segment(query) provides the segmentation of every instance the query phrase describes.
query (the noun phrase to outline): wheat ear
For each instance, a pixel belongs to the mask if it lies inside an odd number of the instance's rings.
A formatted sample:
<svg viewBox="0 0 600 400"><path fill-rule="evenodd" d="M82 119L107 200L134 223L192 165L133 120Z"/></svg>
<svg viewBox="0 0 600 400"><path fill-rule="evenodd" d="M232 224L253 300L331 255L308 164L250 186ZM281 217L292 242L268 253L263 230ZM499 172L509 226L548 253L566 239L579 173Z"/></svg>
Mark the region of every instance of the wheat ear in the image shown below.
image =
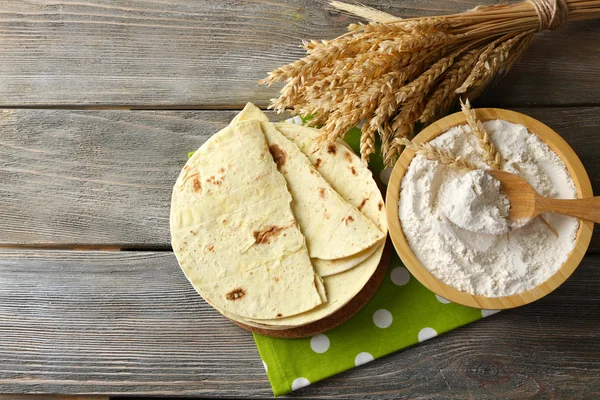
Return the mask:
<svg viewBox="0 0 600 400"><path fill-rule="evenodd" d="M471 107L468 99L464 103L461 98L460 105L461 103L461 109L466 118L472 133L476 136L479 146L483 150L485 159L487 164L494 169L501 169L501 165L502 159L501 155L490 140L488 132L485 129L481 121L477 119L475 111Z"/></svg>
<svg viewBox="0 0 600 400"><path fill-rule="evenodd" d="M333 7L344 12L358 16L373 22L385 23L399 20L399 18L392 15L367 6L360 4L358 5L350 4L338 1L330 1L329 4Z"/></svg>
<svg viewBox="0 0 600 400"><path fill-rule="evenodd" d="M415 143L405 138L396 138L395 141L409 149L413 150L418 154L422 155L427 159L431 161L437 161L446 166L465 171L469 171L479 169L476 165L461 157L455 157L448 151L432 145L429 143Z"/></svg>

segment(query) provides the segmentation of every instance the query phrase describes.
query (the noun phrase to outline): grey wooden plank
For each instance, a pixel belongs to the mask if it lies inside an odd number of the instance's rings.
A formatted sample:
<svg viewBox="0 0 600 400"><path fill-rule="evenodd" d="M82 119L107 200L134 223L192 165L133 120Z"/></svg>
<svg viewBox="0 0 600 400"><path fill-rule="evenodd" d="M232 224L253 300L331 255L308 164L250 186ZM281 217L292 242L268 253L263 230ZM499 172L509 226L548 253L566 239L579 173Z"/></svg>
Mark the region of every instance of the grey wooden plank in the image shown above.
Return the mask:
<svg viewBox="0 0 600 400"><path fill-rule="evenodd" d="M168 222L171 188L187 158L187 153L197 148L209 137L227 124L234 115L233 111L79 111L55 110L5 110L0 112L0 245L57 246L116 246L121 247L168 248L170 240ZM596 192L600 191L600 161L597 156L600 140L597 132L600 127L600 107L583 108L536 108L518 109L543 121L561 133L580 156L590 175ZM600 236L596 234L591 249L600 250ZM283 118L270 112L270 118Z"/></svg>
<svg viewBox="0 0 600 400"><path fill-rule="evenodd" d="M172 186L187 158L188 152L195 150L210 136L229 123L236 112L217 111L195 112L138 112L120 111L80 112L49 110L0 110L0 218L3 222L0 237L0 243L28 245L67 244L89 244L137 246L169 246L168 213Z"/></svg>
<svg viewBox="0 0 600 400"><path fill-rule="evenodd" d="M277 90L258 86L255 82L273 68L302 56L303 52L298 46L302 39L330 39L344 32L346 26L355 19L329 9L321 2L306 0L267 1L125 0L99 0L88 2L34 0L30 1L5 0L0 3L0 106L37 105L131 105L148 107L165 106L239 106L250 100L264 106ZM600 81L594 78L600 73L600 54L597 34L600 22L579 22L559 31L539 35L529 52L502 84L490 92L485 101L497 105L600 104ZM363 2L402 17L436 15L460 12L480 4L494 4L496 0L439 1L435 0L400 2L371 0Z"/></svg>
<svg viewBox="0 0 600 400"><path fill-rule="evenodd" d="M0 392L18 394L174 395L224 397L271 397L270 388L251 335L221 317L190 289L171 252L31 251L0 251ZM376 399L409 398L443 399L472 397L479 399L502 398L594 398L599 395L597 382L600 372L600 346L597 335L600 324L600 255L587 257L569 280L552 294L532 305L507 311L314 385L296 394L313 398L353 398Z"/></svg>

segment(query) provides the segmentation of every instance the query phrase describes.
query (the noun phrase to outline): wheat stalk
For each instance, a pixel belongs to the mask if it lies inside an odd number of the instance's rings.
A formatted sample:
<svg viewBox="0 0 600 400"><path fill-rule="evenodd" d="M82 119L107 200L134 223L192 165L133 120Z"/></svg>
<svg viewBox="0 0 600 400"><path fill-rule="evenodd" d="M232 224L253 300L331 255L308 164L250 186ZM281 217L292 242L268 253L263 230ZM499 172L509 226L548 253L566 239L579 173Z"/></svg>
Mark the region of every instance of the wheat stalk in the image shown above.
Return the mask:
<svg viewBox="0 0 600 400"><path fill-rule="evenodd" d="M448 151L432 145L429 143L415 143L406 138L398 138L394 140L409 149L413 150L427 159L431 161L437 161L446 166L464 171L469 171L479 169L476 165L461 157L455 157Z"/></svg>
<svg viewBox="0 0 600 400"><path fill-rule="evenodd" d="M347 13L355 15L373 22L385 23L395 21L399 18L389 14L364 5L355 5L342 2L338 1L331 1L328 3L336 9L343 11Z"/></svg>
<svg viewBox="0 0 600 400"><path fill-rule="evenodd" d="M365 162L375 150L374 142L379 134L382 142L382 151L386 165L391 166L397 158L402 146L398 140L412 137L415 122L429 123L450 110L460 95L472 100L481 94L492 81L507 72L527 49L534 34L547 29L554 30L566 22L600 17L600 0L529 0L524 3L480 6L467 12L444 16L403 19L360 5L351 5L337 1L329 2L334 8L366 18L370 23L350 25L347 33L331 40L304 42L305 57L275 69L260 84L285 83L278 96L269 107L281 112L290 108L293 113L305 116L313 115L312 125L321 127L322 133L319 139L325 144L334 142L360 121L365 121L362 131L361 156ZM488 163L498 164L492 146L485 144Z"/></svg>

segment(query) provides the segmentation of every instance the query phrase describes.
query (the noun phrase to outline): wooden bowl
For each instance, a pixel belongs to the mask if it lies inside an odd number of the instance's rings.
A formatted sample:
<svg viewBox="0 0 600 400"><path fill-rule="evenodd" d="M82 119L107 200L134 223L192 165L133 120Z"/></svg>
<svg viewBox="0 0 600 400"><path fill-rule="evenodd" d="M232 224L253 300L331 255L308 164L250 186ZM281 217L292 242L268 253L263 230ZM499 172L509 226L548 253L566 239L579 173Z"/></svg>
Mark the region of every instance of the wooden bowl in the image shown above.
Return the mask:
<svg viewBox="0 0 600 400"><path fill-rule="evenodd" d="M527 291L513 295L493 298L470 294L456 289L440 281L421 264L413 252L405 237L400 224L398 210L401 182L407 169L415 154L414 150L404 149L393 170L389 181L386 199L386 209L391 239L401 259L412 275L431 291L455 303L482 309L505 309L525 305L543 297L561 285L572 273L585 255L592 235L593 223L581 219L574 248L560 269L546 281ZM508 110L488 108L476 110L478 119L485 121L499 119L526 126L531 134L535 134L557 154L565 164L574 182L578 197L581 198L593 196L590 180L580 160L572 149L559 135L546 125L526 115ZM466 118L459 112L439 120L426 128L415 137L414 142L419 143L428 142L454 126L466 124Z"/></svg>

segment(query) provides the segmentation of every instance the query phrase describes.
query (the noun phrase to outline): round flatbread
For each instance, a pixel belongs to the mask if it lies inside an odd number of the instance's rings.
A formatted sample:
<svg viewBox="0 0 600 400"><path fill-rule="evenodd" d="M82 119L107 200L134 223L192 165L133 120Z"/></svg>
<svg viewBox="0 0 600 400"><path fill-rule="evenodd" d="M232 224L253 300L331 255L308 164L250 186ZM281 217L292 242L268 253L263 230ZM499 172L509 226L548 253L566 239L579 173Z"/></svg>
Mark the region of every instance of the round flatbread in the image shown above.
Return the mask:
<svg viewBox="0 0 600 400"><path fill-rule="evenodd" d="M263 113L249 103L229 126L214 136L193 155L184 168L174 188L171 213L171 226L174 250L184 272L194 287L211 305L228 318L244 324L266 329L286 329L312 323L335 313L360 292L378 267L383 251L387 225L382 195L368 168L340 140L324 149L315 146L319 130L288 124L271 124ZM321 189L325 189L333 201L318 200ZM335 215L336 223L323 223L326 214ZM282 166L279 149L286 153L287 165ZM346 216L351 216L348 227L342 225Z"/></svg>

